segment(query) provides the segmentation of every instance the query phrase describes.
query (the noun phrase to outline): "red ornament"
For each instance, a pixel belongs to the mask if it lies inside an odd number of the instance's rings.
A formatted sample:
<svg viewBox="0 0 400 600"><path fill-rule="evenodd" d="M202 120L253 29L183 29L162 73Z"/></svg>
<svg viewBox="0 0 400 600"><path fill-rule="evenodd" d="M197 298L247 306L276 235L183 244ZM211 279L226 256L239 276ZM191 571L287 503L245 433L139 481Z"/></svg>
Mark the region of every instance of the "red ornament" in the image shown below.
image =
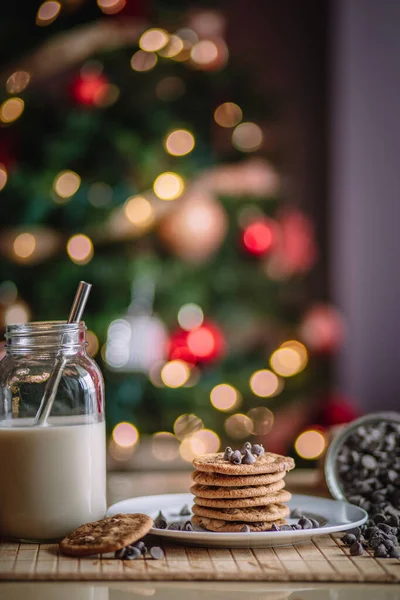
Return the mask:
<svg viewBox="0 0 400 600"><path fill-rule="evenodd" d="M350 399L340 394L327 394L329 395L321 400L321 411L319 417L319 419L325 427L331 427L343 424L348 423L361 416L361 412L355 404L350 401Z"/></svg>
<svg viewBox="0 0 400 600"><path fill-rule="evenodd" d="M315 264L317 257L317 250L316 246L313 226L308 217L296 209L287 209L280 214L278 221L280 232L279 240L276 246L273 257L274 270L279 272L282 275L289 276L308 272Z"/></svg>
<svg viewBox="0 0 400 600"><path fill-rule="evenodd" d="M258 220L253 222L246 226L243 233L243 244L246 250L251 254L255 256L264 256L270 251L275 241L275 232L273 227L269 221L265 219L266 220Z"/></svg>
<svg viewBox="0 0 400 600"><path fill-rule="evenodd" d="M190 364L203 363L219 359L225 351L225 340L221 331L214 323L207 322L189 331L179 329L172 334L169 341L169 349L168 354L170 360L180 359Z"/></svg>
<svg viewBox="0 0 400 600"><path fill-rule="evenodd" d="M101 104L107 94L109 83L108 79L102 73L86 73L82 75L79 75L74 81L72 85L72 96L78 103L87 106L95 106Z"/></svg>

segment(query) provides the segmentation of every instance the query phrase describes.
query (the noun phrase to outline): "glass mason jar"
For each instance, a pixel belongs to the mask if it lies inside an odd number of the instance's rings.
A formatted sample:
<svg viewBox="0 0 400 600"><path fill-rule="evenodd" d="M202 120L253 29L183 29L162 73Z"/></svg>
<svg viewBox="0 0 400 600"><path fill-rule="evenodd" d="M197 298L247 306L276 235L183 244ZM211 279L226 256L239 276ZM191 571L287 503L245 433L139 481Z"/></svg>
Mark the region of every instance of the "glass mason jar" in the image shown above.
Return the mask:
<svg viewBox="0 0 400 600"><path fill-rule="evenodd" d="M106 511L106 470L105 447L104 390L102 375L97 364L86 354L85 322L69 324L59 321L9 325L6 329L6 355L0 363L0 537L23 541L51 541L60 539L83 523L103 518ZM47 421L41 425L34 425L35 418L57 355L61 350L66 360L53 405Z"/></svg>

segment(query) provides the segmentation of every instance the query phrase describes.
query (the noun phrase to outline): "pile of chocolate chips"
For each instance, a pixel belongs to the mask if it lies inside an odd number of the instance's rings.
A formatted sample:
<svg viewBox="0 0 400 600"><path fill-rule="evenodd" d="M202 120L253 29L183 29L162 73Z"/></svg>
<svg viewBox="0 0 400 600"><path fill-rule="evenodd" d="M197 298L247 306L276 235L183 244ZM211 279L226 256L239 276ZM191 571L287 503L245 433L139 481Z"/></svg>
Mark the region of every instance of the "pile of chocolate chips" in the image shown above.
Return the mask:
<svg viewBox="0 0 400 600"><path fill-rule="evenodd" d="M178 521L174 521L170 523L168 523L167 519L160 510L157 516L154 521L154 528L159 529L166 529L178 531L178 530L185 531L193 531L193 527L191 522L192 521L188 520L183 523ZM179 512L178 516L190 516L191 512L187 504L185 504Z"/></svg>
<svg viewBox="0 0 400 600"><path fill-rule="evenodd" d="M241 464L250 465L255 463L257 456L263 455L265 451L262 444L251 444L250 442L246 442L241 450L233 450L229 446L225 448L223 459L227 461L237 465Z"/></svg>
<svg viewBox="0 0 400 600"><path fill-rule="evenodd" d="M369 514L369 519L365 525L350 532L342 538L343 542L350 547L351 555L362 555L364 548L370 548L376 557L383 558L387 557L400 558L400 423L385 421L361 425L345 439L337 455L337 472L342 489L348 501L365 509Z"/></svg>
<svg viewBox="0 0 400 600"><path fill-rule="evenodd" d="M148 551L152 559L158 560L164 558L164 553L161 547L157 546L152 546L147 548L144 541L141 540L133 544L127 546L115 552L115 558L123 560L136 560L143 555L144 557Z"/></svg>

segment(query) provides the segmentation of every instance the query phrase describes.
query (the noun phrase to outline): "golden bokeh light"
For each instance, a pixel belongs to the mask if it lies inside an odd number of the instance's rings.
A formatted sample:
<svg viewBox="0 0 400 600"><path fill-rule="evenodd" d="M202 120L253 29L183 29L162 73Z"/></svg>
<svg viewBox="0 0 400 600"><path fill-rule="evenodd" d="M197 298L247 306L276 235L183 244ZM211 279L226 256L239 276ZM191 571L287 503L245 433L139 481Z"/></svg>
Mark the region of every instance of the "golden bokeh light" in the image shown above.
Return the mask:
<svg viewBox="0 0 400 600"><path fill-rule="evenodd" d="M7 170L6 169L4 165L0 163L0 191L4 188L7 182L8 178Z"/></svg>
<svg viewBox="0 0 400 600"><path fill-rule="evenodd" d="M183 156L191 152L195 145L195 140L193 134L187 130L183 129L179 129L172 132L168 135L164 143L165 148L168 153L174 156Z"/></svg>
<svg viewBox="0 0 400 600"><path fill-rule="evenodd" d="M253 432L253 421L246 415L237 413L232 415L226 419L224 427L227 434L230 438L235 439L243 439Z"/></svg>
<svg viewBox="0 0 400 600"><path fill-rule="evenodd" d="M134 446L138 443L139 439L139 432L137 428L132 424L127 422L119 422L114 428L112 434L112 438L117 445L124 448L128 448Z"/></svg>
<svg viewBox="0 0 400 600"><path fill-rule="evenodd" d="M22 99L17 97L13 97L6 100L0 105L0 120L4 123L8 124L13 122L19 118L22 114L24 110L25 103Z"/></svg>
<svg viewBox="0 0 400 600"><path fill-rule="evenodd" d="M52 23L56 19L59 14L61 10L61 5L59 1L50 0L41 4L37 12L36 17L36 24L40 26L46 26Z"/></svg>
<svg viewBox="0 0 400 600"><path fill-rule="evenodd" d="M36 240L35 236L30 233L20 233L15 239L13 245L13 249L15 256L21 259L25 259L31 256L35 250L36 246Z"/></svg>
<svg viewBox="0 0 400 600"><path fill-rule="evenodd" d="M184 48L184 42L179 36L175 35L170 35L167 45L158 51L159 55L165 58L173 58L177 56Z"/></svg>
<svg viewBox="0 0 400 600"><path fill-rule="evenodd" d="M263 133L260 127L254 123L250 122L245 122L238 125L234 130L232 134L232 142L235 148L243 152L251 152L255 151L261 147L263 140Z"/></svg>
<svg viewBox="0 0 400 600"><path fill-rule="evenodd" d="M182 459L187 462L191 463L196 456L197 456L192 447L190 437L185 437L182 441L179 447L179 453Z"/></svg>
<svg viewBox="0 0 400 600"><path fill-rule="evenodd" d="M80 176L76 173L72 171L68 170L64 170L59 173L55 178L53 182L53 189L60 198L65 199L72 197L78 190L80 186L81 182Z"/></svg>
<svg viewBox="0 0 400 600"><path fill-rule="evenodd" d="M296 352L299 356L301 365L301 371L307 366L308 362L308 353L307 349L304 344L296 340L289 340L281 344L280 348L290 348Z"/></svg>
<svg viewBox="0 0 400 600"><path fill-rule="evenodd" d="M153 456L158 460L165 462L169 462L175 460L179 455L179 443L176 437L172 433L163 431L155 433L152 437L152 441L151 448Z"/></svg>
<svg viewBox="0 0 400 600"><path fill-rule="evenodd" d="M115 14L119 12L124 8L126 4L126 0L97 0L97 4L101 11L105 14Z"/></svg>
<svg viewBox="0 0 400 600"><path fill-rule="evenodd" d="M268 369L262 369L254 372L250 379L250 388L254 394L260 397L273 397L277 395L282 391L283 387L283 381L277 377L277 375Z"/></svg>
<svg viewBox="0 0 400 600"><path fill-rule="evenodd" d="M209 40L201 40L192 47L191 51L190 56L193 62L201 66L205 66L215 61L218 57L218 47L213 41Z"/></svg>
<svg viewBox="0 0 400 600"><path fill-rule="evenodd" d="M188 436L203 428L203 423L201 419L192 413L190 414L184 414L179 416L175 421L173 426L173 430L176 437L181 441Z"/></svg>
<svg viewBox="0 0 400 600"><path fill-rule="evenodd" d="M108 451L112 459L119 462L125 462L130 460L133 456L136 450L137 445L126 447L121 446L116 443L111 436L108 447Z"/></svg>
<svg viewBox="0 0 400 600"><path fill-rule="evenodd" d="M93 250L93 244L90 238L85 235L81 234L77 234L70 238L67 244L67 252L73 262L79 265L83 265L88 263L92 259L94 251Z"/></svg>
<svg viewBox="0 0 400 600"><path fill-rule="evenodd" d="M267 434L271 430L273 426L274 420L274 416L272 412L267 408L263 406L259 406L251 409L246 415L251 419L252 423L252 429L251 434L260 436Z"/></svg>
<svg viewBox="0 0 400 600"><path fill-rule="evenodd" d="M281 347L271 355L270 362L272 369L279 375L286 377L290 377L296 375L304 369L305 365L302 361L300 353L294 347Z"/></svg>
<svg viewBox="0 0 400 600"><path fill-rule="evenodd" d="M160 361L156 361L158 362L153 363L150 368L148 372L148 377L153 386L160 388L164 387L164 385L161 378L161 370L165 363Z"/></svg>
<svg viewBox="0 0 400 600"><path fill-rule="evenodd" d="M145 197L141 196L134 196L127 200L124 206L124 211L125 215L130 222L135 225L139 227L145 227L152 223L154 218L152 205Z"/></svg>
<svg viewBox="0 0 400 600"><path fill-rule="evenodd" d="M92 357L96 356L99 350L99 340L97 336L93 331L89 330L86 331L87 350L88 354Z"/></svg>
<svg viewBox="0 0 400 600"><path fill-rule="evenodd" d="M213 431L209 429L201 429L190 436L191 447L196 456L209 453L214 453L218 451L220 447L220 439L218 435Z"/></svg>
<svg viewBox="0 0 400 600"><path fill-rule="evenodd" d="M143 51L150 52L155 52L160 50L168 44L169 38L168 32L163 29L153 28L144 32L141 36L139 40L139 46Z"/></svg>
<svg viewBox="0 0 400 600"><path fill-rule="evenodd" d="M199 41L199 38L196 32L192 29L188 27L184 27L176 31L176 35L181 39L183 40L186 49L190 48Z"/></svg>
<svg viewBox="0 0 400 600"><path fill-rule="evenodd" d="M173 360L166 363L161 370L161 374L160 372L161 379L165 386L172 388L177 388L183 386L188 380L190 376L190 369L185 361L179 360Z"/></svg>
<svg viewBox="0 0 400 600"><path fill-rule="evenodd" d="M232 102L225 102L217 107L214 113L214 118L217 124L225 128L229 128L234 127L239 124L242 119L243 115L242 110L238 105Z"/></svg>
<svg viewBox="0 0 400 600"><path fill-rule="evenodd" d="M28 85L30 81L30 74L25 71L21 70L13 73L8 77L6 84L6 88L8 93L13 94L22 92Z"/></svg>
<svg viewBox="0 0 400 600"><path fill-rule="evenodd" d="M132 56L131 61L131 65L132 69L138 72L144 72L149 71L155 67L157 63L158 59L157 55L155 53L147 52L143 50L139 50Z"/></svg>
<svg viewBox="0 0 400 600"><path fill-rule="evenodd" d="M184 182L181 176L175 173L171 172L166 172L159 175L154 182L153 187L154 192L157 197L163 200L173 200L181 196L184 190Z"/></svg>
<svg viewBox="0 0 400 600"><path fill-rule="evenodd" d="M238 407L241 401L241 396L237 389L232 386L228 384L218 384L211 390L210 397L211 404L217 409L223 412L226 412L234 409Z"/></svg>
<svg viewBox="0 0 400 600"><path fill-rule="evenodd" d="M193 303L189 303L182 306L179 311L177 316L178 322L182 329L189 331L202 325L204 319L204 315L201 307Z"/></svg>
<svg viewBox="0 0 400 600"><path fill-rule="evenodd" d="M308 460L312 460L318 458L325 451L326 441L324 436L321 432L314 430L307 430L299 435L295 442L295 449L298 455L303 458Z"/></svg>
<svg viewBox="0 0 400 600"><path fill-rule="evenodd" d="M28 323L30 315L28 310L26 306L21 303L16 303L7 307L4 313L4 321L5 325L17 324L22 323Z"/></svg>

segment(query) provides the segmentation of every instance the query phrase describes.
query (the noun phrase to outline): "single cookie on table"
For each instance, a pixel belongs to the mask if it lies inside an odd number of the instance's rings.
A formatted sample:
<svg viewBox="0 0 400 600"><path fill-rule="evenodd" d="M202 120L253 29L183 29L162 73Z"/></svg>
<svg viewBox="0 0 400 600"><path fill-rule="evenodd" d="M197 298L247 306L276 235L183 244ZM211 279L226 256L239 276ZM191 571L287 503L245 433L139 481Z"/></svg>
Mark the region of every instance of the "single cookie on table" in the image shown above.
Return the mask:
<svg viewBox="0 0 400 600"><path fill-rule="evenodd" d="M291 494L287 491L284 490L279 492L271 494L267 496L258 496L250 498L223 499L209 498L203 498L196 496L194 500L195 504L199 506L224 509L229 508L243 508L255 506L266 506L270 504L277 504L287 502L291 499Z"/></svg>
<svg viewBox="0 0 400 600"><path fill-rule="evenodd" d="M217 473L229 475L243 475L266 474L292 470L295 466L294 461L291 457L286 457L276 454L268 452L260 456L258 456L254 464L234 464L228 461L224 457L224 452L207 454L196 457L193 461L194 468L199 471Z"/></svg>
<svg viewBox="0 0 400 600"><path fill-rule="evenodd" d="M116 551L137 541L144 537L150 530L153 524L153 520L148 515L142 514L116 514L116 515L83 525L67 536L60 543L60 550L65 554L72 556L89 556L95 554L102 554Z"/></svg>
<svg viewBox="0 0 400 600"><path fill-rule="evenodd" d="M224 487L208 486L197 484L191 486L190 491L192 494L201 498L217 498L221 499L236 498L249 498L261 496L265 496L269 494L278 492L286 486L283 478L280 480L265 486L236 487Z"/></svg>
<svg viewBox="0 0 400 600"><path fill-rule="evenodd" d="M268 485L281 480L285 477L287 471L283 471L275 473L256 475L242 475L236 476L210 472L204 472L195 470L192 474L192 478L197 484L209 486L232 488L230 487L249 487L263 485Z"/></svg>
<svg viewBox="0 0 400 600"><path fill-rule="evenodd" d="M195 504L192 508L193 513L197 516L206 517L213 519L217 519L225 521L254 522L264 522L275 521L284 518L290 514L290 510L288 506L284 504L274 504L258 507L236 508L219 509L201 506Z"/></svg>
<svg viewBox="0 0 400 600"><path fill-rule="evenodd" d="M279 527L286 524L285 519L278 519L272 522L252 522L248 523L242 522L232 522L204 517L196 515L192 517L192 521L195 526L202 527L210 531L217 532L242 532L244 526L247 525L251 532L262 532L271 530L273 523Z"/></svg>

